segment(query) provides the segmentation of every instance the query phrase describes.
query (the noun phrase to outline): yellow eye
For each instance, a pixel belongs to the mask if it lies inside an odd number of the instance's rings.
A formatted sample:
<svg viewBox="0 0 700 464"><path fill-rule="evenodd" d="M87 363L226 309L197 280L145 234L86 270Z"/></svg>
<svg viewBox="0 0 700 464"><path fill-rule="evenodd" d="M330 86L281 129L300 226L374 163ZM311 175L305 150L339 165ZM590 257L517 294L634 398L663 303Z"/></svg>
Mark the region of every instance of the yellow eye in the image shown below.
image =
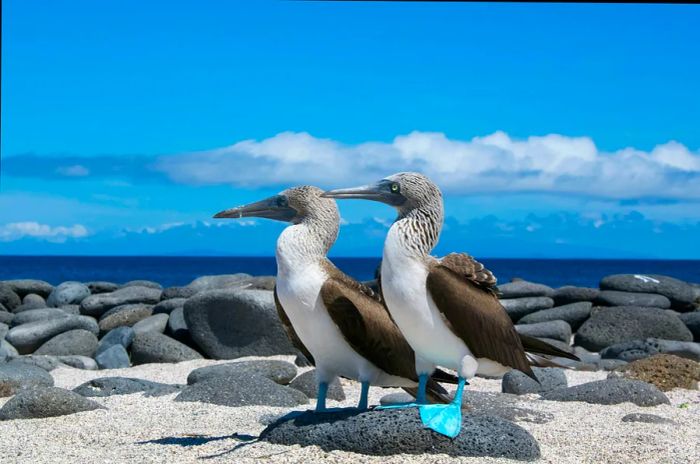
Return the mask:
<svg viewBox="0 0 700 464"><path fill-rule="evenodd" d="M390 188L393 193L397 193L399 190L399 185L397 183L393 183Z"/></svg>

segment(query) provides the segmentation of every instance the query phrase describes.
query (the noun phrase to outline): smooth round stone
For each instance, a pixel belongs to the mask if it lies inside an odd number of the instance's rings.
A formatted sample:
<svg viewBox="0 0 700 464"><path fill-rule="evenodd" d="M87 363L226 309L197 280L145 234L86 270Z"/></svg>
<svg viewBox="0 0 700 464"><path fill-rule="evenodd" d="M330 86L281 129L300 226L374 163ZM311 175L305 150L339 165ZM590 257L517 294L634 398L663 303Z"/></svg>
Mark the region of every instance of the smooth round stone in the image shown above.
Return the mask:
<svg viewBox="0 0 700 464"><path fill-rule="evenodd" d="M37 387L29 389L21 390L0 409L0 420L31 419L61 416L98 409L106 409L105 407L76 393L56 387Z"/></svg>
<svg viewBox="0 0 700 464"><path fill-rule="evenodd" d="M638 413L632 413L624 416L621 420L623 422L636 422L658 424L674 424L675 422L669 419L656 415L652 414Z"/></svg>
<svg viewBox="0 0 700 464"><path fill-rule="evenodd" d="M47 300L47 305L51 307L58 307L71 304L79 304L90 295L90 291L87 286L79 282L68 281L70 282L64 282L53 289Z"/></svg>
<svg viewBox="0 0 700 464"><path fill-rule="evenodd" d="M617 359L600 359L597 364L599 369L607 371L612 371L617 369L628 364L626 361Z"/></svg>
<svg viewBox="0 0 700 464"><path fill-rule="evenodd" d="M197 293L196 289L188 287L168 287L163 290L161 298L164 301L171 299L178 298L182 298L186 299L192 296Z"/></svg>
<svg viewBox="0 0 700 464"><path fill-rule="evenodd" d="M80 312L79 305L63 305L58 308L60 309L66 313L72 315L80 315Z"/></svg>
<svg viewBox="0 0 700 464"><path fill-rule="evenodd" d="M28 363L14 362L0 364L0 397L6 397L14 394L21 389L39 386L53 386L54 382L52 377L46 370Z"/></svg>
<svg viewBox="0 0 700 464"><path fill-rule="evenodd" d="M309 398L317 398L318 388L318 384L316 376L316 370L314 369L301 374L292 381L289 386L304 393ZM342 401L346 399L346 396L342 386L337 378L336 378L328 385L327 398L338 401Z"/></svg>
<svg viewBox="0 0 700 464"><path fill-rule="evenodd" d="M0 362L17 357L19 354L17 351L10 343L3 339L0 339Z"/></svg>
<svg viewBox="0 0 700 464"><path fill-rule="evenodd" d="M601 357L608 359L621 359L630 362L640 359L646 358L660 353L671 354L696 361L700 361L700 343L676 341L652 338L648 338L643 340L633 340L613 345L601 351Z"/></svg>
<svg viewBox="0 0 700 464"><path fill-rule="evenodd" d="M137 286L151 288L155 289L162 290L162 285L156 282L148 280L133 280L123 284L120 288L123 288L131 286Z"/></svg>
<svg viewBox="0 0 700 464"><path fill-rule="evenodd" d="M583 301L569 304L548 309L541 310L527 315L518 320L518 324L530 324L553 321L562 320L568 323L573 331L577 330L589 317L591 312L592 303Z"/></svg>
<svg viewBox="0 0 700 464"><path fill-rule="evenodd" d="M522 372L514 369L506 373L503 377L501 391L505 393L515 394L519 395L533 393L541 393L561 388L566 388L568 385L566 376L563 370L558 368L543 368L533 367L532 369L535 375L538 379L539 383Z"/></svg>
<svg viewBox="0 0 700 464"><path fill-rule="evenodd" d="M568 344L571 338L572 333L570 325L563 321L550 321L546 322L518 325L515 326L516 330L521 334L533 337L544 338L548 338L561 341Z"/></svg>
<svg viewBox="0 0 700 464"><path fill-rule="evenodd" d="M256 276L246 279L246 287L244 288L251 289L267 290L271 291L274 290L276 282L275 276Z"/></svg>
<svg viewBox="0 0 700 464"><path fill-rule="evenodd" d="M12 328L7 334L6 339L22 354L31 353L48 340L57 335L64 332L75 329L82 329L87 330L96 335L100 332L96 321L92 318L84 316L69 316L64 318L60 318L43 321L38 321L26 323Z"/></svg>
<svg viewBox="0 0 700 464"><path fill-rule="evenodd" d="M69 317L69 314L58 308L43 308L39 309L34 309L21 312L15 315L12 321L12 327L17 326L31 322L48 320Z"/></svg>
<svg viewBox="0 0 700 464"><path fill-rule="evenodd" d="M601 290L616 290L628 292L649 293L659 294L667 297L671 301L671 306L675 309L688 310L693 310L694 296L694 292L692 287L687 283L671 277L658 275L632 274L619 274L604 277L600 283Z"/></svg>
<svg viewBox="0 0 700 464"><path fill-rule="evenodd" d="M117 369L130 367L130 361L129 356L124 346L118 344L114 344L96 354L95 359L96 363L100 369Z"/></svg>
<svg viewBox="0 0 700 464"><path fill-rule="evenodd" d="M20 297L16 294L11 286L3 282L0 282L0 304L5 307L9 311L13 311L21 305L21 301Z"/></svg>
<svg viewBox="0 0 700 464"><path fill-rule="evenodd" d="M140 304L128 304L115 307L103 314L99 321L99 325L100 331L104 333L121 326L126 326L130 327L152 315L152 305Z"/></svg>
<svg viewBox="0 0 700 464"><path fill-rule="evenodd" d="M693 341L700 342L700 312L696 311L696 312L685 313L678 316L681 320L691 332L693 335Z"/></svg>
<svg viewBox="0 0 700 464"><path fill-rule="evenodd" d="M109 396L130 394L143 392L148 397L162 396L180 391L181 385L170 385L136 378L116 377L103 377L88 381L73 389L73 392L85 397L105 397Z"/></svg>
<svg viewBox="0 0 700 464"><path fill-rule="evenodd" d="M5 336L9 330L9 326L3 323L0 323L0 339L4 339L5 337Z"/></svg>
<svg viewBox="0 0 700 464"><path fill-rule="evenodd" d="M0 311L0 322L9 325L11 325L13 320L15 316L15 314L4 311Z"/></svg>
<svg viewBox="0 0 700 464"><path fill-rule="evenodd" d="M595 301L596 304L604 306L635 306L654 307L664 309L670 308L671 304L670 300L663 295L647 293L637 293L609 290L602 290L599 294Z"/></svg>
<svg viewBox="0 0 700 464"><path fill-rule="evenodd" d="M251 275L243 273L237 273L239 274L221 275L210 275L198 277L186 286L194 290L197 292L207 290L222 289L232 287L239 287L242 282L246 281L252 277Z"/></svg>
<svg viewBox="0 0 700 464"><path fill-rule="evenodd" d="M327 413L304 412L287 420L282 419L271 425L260 434L260 440L283 445L317 446L327 452L338 450L364 455L378 456L421 455L423 461L431 461L426 455L461 457L484 457L505 458L528 461L540 458L540 449L534 437L522 427L500 417L467 413L463 414L461 431L457 437L452 439L428 429L423 425L417 408L402 409L376 410L359 413L355 411Z"/></svg>
<svg viewBox="0 0 700 464"><path fill-rule="evenodd" d="M91 282L85 283L90 290L92 294L110 293L118 289L119 285L115 283L111 282L101 281L93 281Z"/></svg>
<svg viewBox="0 0 700 464"><path fill-rule="evenodd" d="M259 360L257 361L244 361L201 367L190 372L187 379L187 384L192 384L206 380L213 377L243 377L254 376L265 377L281 385L287 385L295 378L297 371L295 366L285 361L277 360Z"/></svg>
<svg viewBox="0 0 700 464"><path fill-rule="evenodd" d="M517 322L521 318L536 311L552 308L554 303L552 299L548 297L524 297L526 298L505 299L500 301L513 322Z"/></svg>
<svg viewBox="0 0 700 464"><path fill-rule="evenodd" d="M527 297L537 297L542 296L551 297L555 291L551 287L541 284L522 280L507 283L497 286L500 293L500 298L507 299Z"/></svg>
<svg viewBox="0 0 700 464"><path fill-rule="evenodd" d="M43 308L47 307L46 301L39 295L32 293L28 293L30 294L25 295L22 301L23 310Z"/></svg>
<svg viewBox="0 0 700 464"><path fill-rule="evenodd" d="M35 294L40 296L43 298L47 298L53 289L53 285L43 280L29 279L15 279L2 282L10 286L15 293L21 298L22 298L29 294Z"/></svg>
<svg viewBox="0 0 700 464"><path fill-rule="evenodd" d="M88 357L94 356L98 343L97 337L92 333L86 330L80 329L68 331L55 336L40 346L34 353L38 355L46 355L63 356L76 355Z"/></svg>
<svg viewBox="0 0 700 464"><path fill-rule="evenodd" d="M209 357L216 359L232 359L244 356L267 356L279 354L296 354L296 350L291 344L279 320L271 291L226 289L201 292L189 299L184 305L184 315L192 340Z"/></svg>
<svg viewBox="0 0 700 464"><path fill-rule="evenodd" d="M600 290L596 288L579 287L571 286L564 286L555 290L552 297L557 306L580 302L591 302L595 300L599 294Z"/></svg>
<svg viewBox="0 0 700 464"><path fill-rule="evenodd" d="M140 303L145 304L157 304L160 300L161 290L146 287L133 286L121 288L113 292L88 296L81 304L81 313L96 317L100 317L112 308L123 305Z"/></svg>
<svg viewBox="0 0 700 464"><path fill-rule="evenodd" d="M191 348L163 334L151 332L140 334L135 336L131 346L131 360L134 365L150 363L174 363L196 359L202 359L202 356Z"/></svg>
<svg viewBox="0 0 700 464"><path fill-rule="evenodd" d="M159 313L170 314L174 310L178 308L182 308L187 300L186 298L170 298L172 299L167 299L160 302L153 307L153 314L161 314Z"/></svg>
<svg viewBox="0 0 700 464"><path fill-rule="evenodd" d="M673 340L688 341L692 340L692 334L679 318L660 309L637 307L611 307L593 311L591 317L577 330L574 343L592 351L599 351L609 346L627 341L652 337Z"/></svg>
<svg viewBox="0 0 700 464"><path fill-rule="evenodd" d="M135 335L133 328L123 326L111 330L100 339L97 349L96 354L98 354L114 345L120 345L125 348L128 348L131 344Z"/></svg>
<svg viewBox="0 0 700 464"><path fill-rule="evenodd" d="M154 332L163 333L167 326L169 318L168 314L164 314L155 314L140 321L133 325L133 329L136 334L150 332Z"/></svg>
<svg viewBox="0 0 700 464"><path fill-rule="evenodd" d="M298 405L308 403L308 398L301 392L292 388L280 385L265 377L253 375L247 376L233 375L229 376L214 376L187 386L174 400L178 401L201 402L234 407L256 405L263 405L281 407L294 407Z"/></svg>
<svg viewBox="0 0 700 464"><path fill-rule="evenodd" d="M700 379L700 363L691 360L668 354L659 354L651 357L634 361L618 368L608 374L608 378L623 378L640 380L654 385L662 391L669 391L675 388L697 390Z"/></svg>
<svg viewBox="0 0 700 464"><path fill-rule="evenodd" d="M610 405L631 402L639 406L647 407L670 403L669 399L655 386L648 383L636 380L618 379L606 379L555 390L542 394L542 399L552 401L581 401L594 404Z"/></svg>
<svg viewBox="0 0 700 464"><path fill-rule="evenodd" d="M15 358L10 361L13 364L20 364L18 363L29 365L40 368L48 372L60 366L61 364L57 357L50 355L22 355Z"/></svg>
<svg viewBox="0 0 700 464"><path fill-rule="evenodd" d="M98 366L94 359L90 357L79 355L64 355L56 357L62 363L69 366L77 369L88 370L97 370Z"/></svg>
<svg viewBox="0 0 700 464"><path fill-rule="evenodd" d="M189 331L184 316L184 307L178 307L171 312L168 321L168 333L174 338L181 341L190 339L189 335Z"/></svg>

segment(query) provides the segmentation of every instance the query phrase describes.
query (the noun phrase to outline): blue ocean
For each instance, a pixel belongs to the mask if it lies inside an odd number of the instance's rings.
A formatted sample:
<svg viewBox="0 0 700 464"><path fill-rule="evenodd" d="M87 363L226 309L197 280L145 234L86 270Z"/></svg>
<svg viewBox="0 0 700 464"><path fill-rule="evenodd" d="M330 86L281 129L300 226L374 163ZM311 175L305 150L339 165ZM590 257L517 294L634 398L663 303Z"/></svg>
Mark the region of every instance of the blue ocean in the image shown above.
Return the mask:
<svg viewBox="0 0 700 464"><path fill-rule="evenodd" d="M68 280L85 281L103 280L119 283L139 279L154 280L165 286L182 286L201 275L245 272L254 275L274 275L276 271L275 257L164 257L142 256L135 257L85 256L1 256L0 261L0 280L27 278L40 279L55 284ZM496 275L500 283L504 283L515 277L546 284L555 287L564 285L597 286L601 278L609 274L624 273L663 274L691 282L700 282L700 260L595 260L565 259L479 259ZM332 258L333 262L346 273L360 280L372 279L380 258Z"/></svg>

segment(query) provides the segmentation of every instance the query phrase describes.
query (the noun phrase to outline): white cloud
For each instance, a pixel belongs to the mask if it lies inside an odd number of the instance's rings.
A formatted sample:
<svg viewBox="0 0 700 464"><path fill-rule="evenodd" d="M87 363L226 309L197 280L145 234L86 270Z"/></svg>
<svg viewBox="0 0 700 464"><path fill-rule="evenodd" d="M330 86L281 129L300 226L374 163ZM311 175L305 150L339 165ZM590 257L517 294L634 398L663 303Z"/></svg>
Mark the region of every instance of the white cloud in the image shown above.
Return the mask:
<svg viewBox="0 0 700 464"><path fill-rule="evenodd" d="M628 148L609 153L600 151L589 137L571 137L555 134L517 140L500 131L484 137L475 137L470 140L449 139L444 133L414 131L406 135L397 136L391 143L375 142L347 145L328 139L318 139L307 133L285 132L261 141L245 140L224 148L161 158L155 166L176 182L196 184L231 184L247 187L311 183L325 187L354 185L374 181L399 171L420 171L429 176L447 193L463 194L485 192L540 192L578 194L607 198L665 197L674 198L700 198L700 153L691 151L682 144L673 141L659 145L649 152Z"/></svg>
<svg viewBox="0 0 700 464"><path fill-rule="evenodd" d="M69 177L83 177L88 176L90 172L89 169L82 165L72 165L70 166L64 166L56 168L56 172L61 175Z"/></svg>
<svg viewBox="0 0 700 464"><path fill-rule="evenodd" d="M17 222L10 223L0 226L0 240L5 242L17 240L27 237L39 238L55 242L62 242L69 238L80 238L88 235L88 231L83 225L77 224L69 227L63 226L54 227L36 222Z"/></svg>

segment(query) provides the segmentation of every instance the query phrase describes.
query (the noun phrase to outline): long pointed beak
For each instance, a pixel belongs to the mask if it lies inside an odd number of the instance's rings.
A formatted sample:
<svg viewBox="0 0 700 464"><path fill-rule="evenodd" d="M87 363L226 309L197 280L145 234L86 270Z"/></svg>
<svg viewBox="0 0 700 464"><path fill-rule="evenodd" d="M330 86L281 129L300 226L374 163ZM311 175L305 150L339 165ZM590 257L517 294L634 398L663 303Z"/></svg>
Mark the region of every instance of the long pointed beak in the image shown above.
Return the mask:
<svg viewBox="0 0 700 464"><path fill-rule="evenodd" d="M382 201L385 192L376 184L374 185L367 185L341 189L336 189L327 191L320 195L321 197L339 199L364 199Z"/></svg>
<svg viewBox="0 0 700 464"><path fill-rule="evenodd" d="M290 221L296 216L297 211L286 205L282 207L278 201L280 195L275 196L245 205L224 210L219 212L212 217L217 218L233 218L256 217L278 220L286 222Z"/></svg>

